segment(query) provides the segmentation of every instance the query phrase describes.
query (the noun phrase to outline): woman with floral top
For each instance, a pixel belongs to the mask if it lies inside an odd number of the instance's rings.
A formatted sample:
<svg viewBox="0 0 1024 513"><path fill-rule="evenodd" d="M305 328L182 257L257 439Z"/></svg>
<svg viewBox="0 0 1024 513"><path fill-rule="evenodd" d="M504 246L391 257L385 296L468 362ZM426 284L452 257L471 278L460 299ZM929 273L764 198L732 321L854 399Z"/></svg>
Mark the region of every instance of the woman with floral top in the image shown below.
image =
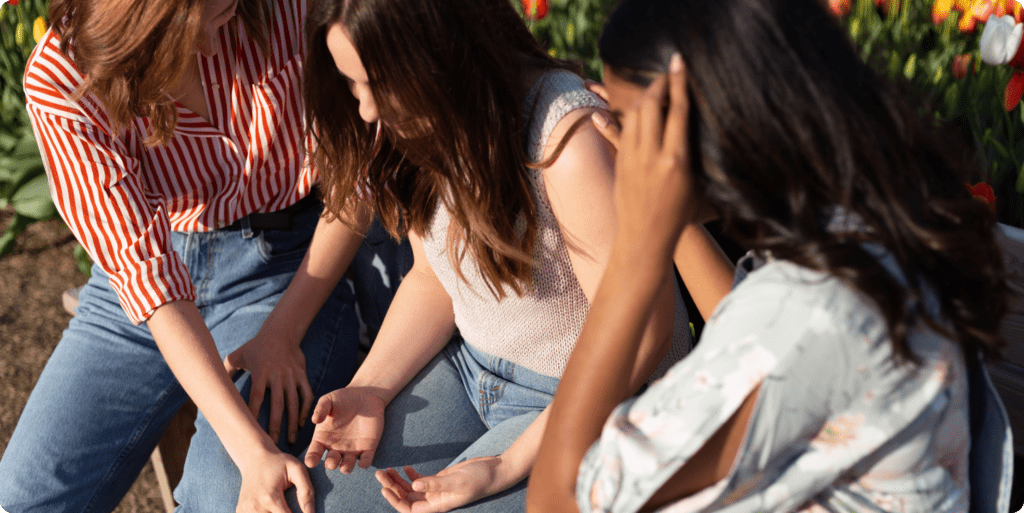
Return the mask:
<svg viewBox="0 0 1024 513"><path fill-rule="evenodd" d="M616 180L617 234L607 270L556 395L528 493L528 511L880 511L1007 511L1011 458L1006 417L978 359L995 355L1001 344L996 328L1007 302L1000 253L994 241L992 213L965 190L966 154L861 62L836 20L816 0L626 0L612 16L600 42L612 119L599 117L597 123L617 145ZM656 303L658 276L649 272L669 260L679 233L713 213L721 216L729 234L753 252L739 264L733 290L719 302L695 350L643 393L631 398L622 387L634 360L641 326Z"/></svg>

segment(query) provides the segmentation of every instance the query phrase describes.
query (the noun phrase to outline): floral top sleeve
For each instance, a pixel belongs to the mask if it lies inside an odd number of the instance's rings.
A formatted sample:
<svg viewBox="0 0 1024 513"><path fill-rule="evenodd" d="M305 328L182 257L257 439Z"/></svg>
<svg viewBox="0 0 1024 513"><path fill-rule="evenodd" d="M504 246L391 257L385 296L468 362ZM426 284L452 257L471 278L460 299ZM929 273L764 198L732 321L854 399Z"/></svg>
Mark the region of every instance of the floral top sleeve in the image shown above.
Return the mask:
<svg viewBox="0 0 1024 513"><path fill-rule="evenodd" d="M968 446L966 366L957 345L930 331L914 332L909 341L922 365L895 364L883 319L864 299L833 278L781 261L770 261L739 280L730 294L722 300L694 351L642 394L618 406L580 465L576 496L581 511L636 512L731 417L746 397L761 384L745 438L730 472L719 486L706 491L697 511L759 512L768 511L895 511L918 512L966 511L969 500L967 466ZM692 511L695 505L693 500L667 505L663 511ZM749 268L749 257L740 267Z"/></svg>

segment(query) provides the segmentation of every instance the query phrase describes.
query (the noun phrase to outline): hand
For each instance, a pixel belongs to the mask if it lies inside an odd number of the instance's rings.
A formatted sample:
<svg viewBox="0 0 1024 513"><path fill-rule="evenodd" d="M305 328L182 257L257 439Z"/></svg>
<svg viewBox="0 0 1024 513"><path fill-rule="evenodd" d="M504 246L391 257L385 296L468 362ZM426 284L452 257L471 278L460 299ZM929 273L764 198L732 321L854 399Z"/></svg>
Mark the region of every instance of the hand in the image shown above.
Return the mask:
<svg viewBox="0 0 1024 513"><path fill-rule="evenodd" d="M367 468L371 463L383 431L385 403L381 398L365 389L351 387L336 390L325 395L319 400L312 417L313 422L317 424L305 458L305 464L311 468L317 465L326 450L325 468L333 470L337 468L343 473L348 474L353 470L357 459L360 468Z"/></svg>
<svg viewBox="0 0 1024 513"><path fill-rule="evenodd" d="M240 370L248 370L251 375L252 384L248 403L254 417L258 415L266 390L270 389L270 413L268 432L274 442L279 443L282 414L287 400L288 422L288 442L295 444L298 429L303 426L313 401L314 396L306 374L305 357L297 342L289 341L287 337L264 324L255 337L225 358L224 366L230 376ZM299 396L301 392L301 405Z"/></svg>
<svg viewBox="0 0 1024 513"><path fill-rule="evenodd" d="M396 469L377 470L376 477L382 486L382 494L399 513L436 513L450 511L502 490L492 489L497 480L497 475L501 460L496 457L482 457L468 460L445 469L431 477L423 477L410 466L405 466L404 471L412 482L408 482L400 476Z"/></svg>
<svg viewBox="0 0 1024 513"><path fill-rule="evenodd" d="M594 114L595 125L617 149L615 197L620 233L657 252L670 257L684 227L695 220L700 201L693 188L688 147L689 134L688 130L689 104L685 86L686 76L681 57L677 54L672 60L669 74L656 78L624 116L620 134L617 126L601 113ZM669 105L666 118L664 108L667 94Z"/></svg>
<svg viewBox="0 0 1024 513"><path fill-rule="evenodd" d="M241 467L242 481L236 513L291 513L285 501L284 491L294 484L296 488L296 494L302 513L315 513L314 494L308 472L298 460L289 455L276 451L272 453L265 453Z"/></svg>

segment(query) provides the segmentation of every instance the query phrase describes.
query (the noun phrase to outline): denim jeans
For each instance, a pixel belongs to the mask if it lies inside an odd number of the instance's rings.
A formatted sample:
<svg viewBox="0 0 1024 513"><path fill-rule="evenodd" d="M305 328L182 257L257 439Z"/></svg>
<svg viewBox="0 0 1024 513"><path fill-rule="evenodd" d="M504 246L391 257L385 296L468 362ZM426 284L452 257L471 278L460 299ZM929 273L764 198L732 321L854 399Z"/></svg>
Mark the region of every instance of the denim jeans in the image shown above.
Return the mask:
<svg viewBox="0 0 1024 513"><path fill-rule="evenodd" d="M384 432L371 466L366 469L356 468L348 475L326 469L322 463L310 471L316 495L316 512L360 512L393 511L381 494L381 486L374 476L375 470L410 465L423 475L432 475L453 464L477 457L498 455L510 446L551 401L558 382L556 378L541 375L502 359L487 355L455 337L399 394L386 408ZM522 512L525 508L526 479L500 494L483 499L458 510L478 512ZM286 494L292 511L299 512L293 489Z"/></svg>
<svg viewBox="0 0 1024 513"><path fill-rule="evenodd" d="M132 485L169 422L187 397L156 346L147 326L131 325L103 271L94 265L92 277L81 292L79 306L34 389L0 463L0 506L13 513L111 511ZM187 265L198 295L196 303L210 330L222 358L253 337L286 288L302 260L318 219L320 207L312 207L293 218L293 230L252 232L249 228L172 234L172 245ZM345 385L354 369L358 336L351 289L344 282L337 287L315 319L302 343L310 384L316 396ZM307 421L294 447L283 442L282 448L298 455L311 438L313 423ZM248 400L248 373L242 373L235 382ZM259 417L264 428L267 424L268 398ZM288 433L285 421L280 432Z"/></svg>

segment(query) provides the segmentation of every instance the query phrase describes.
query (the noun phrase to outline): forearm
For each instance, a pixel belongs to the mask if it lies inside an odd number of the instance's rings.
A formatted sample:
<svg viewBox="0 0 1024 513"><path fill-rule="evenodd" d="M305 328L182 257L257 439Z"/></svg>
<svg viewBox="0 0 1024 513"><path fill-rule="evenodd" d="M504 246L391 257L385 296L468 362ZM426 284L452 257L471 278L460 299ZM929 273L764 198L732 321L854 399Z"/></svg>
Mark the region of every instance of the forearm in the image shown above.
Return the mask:
<svg viewBox="0 0 1024 513"><path fill-rule="evenodd" d="M617 241L612 253L607 271L592 305L582 332L557 390L535 467L532 473L527 505L530 511L575 511L575 485L580 462L592 443L599 437L603 424L614 407L636 391L639 368L653 367L640 352L650 334L651 315L657 304L664 303L666 283L664 270L669 265L668 256Z"/></svg>
<svg viewBox="0 0 1024 513"><path fill-rule="evenodd" d="M698 224L690 224L682 232L675 248L673 259L686 287L694 301L702 317L706 320L711 316L720 300L731 290L734 272L733 264L703 226Z"/></svg>
<svg viewBox="0 0 1024 513"><path fill-rule="evenodd" d="M351 381L350 387L364 387L382 399L387 405L413 377L447 344L455 330L454 314L451 299L427 264L419 238L410 234L415 263L413 268L402 281L390 306L371 350Z"/></svg>
<svg viewBox="0 0 1024 513"><path fill-rule="evenodd" d="M296 344L300 342L320 309L340 280L354 257L372 220L372 214L367 210L361 209L350 217L351 227L337 218L329 220L321 216L303 261L278 303L263 323L264 329L279 329L284 339Z"/></svg>
<svg viewBox="0 0 1024 513"><path fill-rule="evenodd" d="M242 469L247 455L252 454L253 450L276 452L273 442L255 421L233 384L225 372L211 335L194 303L187 301L175 301L158 307L147 323L160 350L172 371L190 397L204 414L234 462Z"/></svg>

